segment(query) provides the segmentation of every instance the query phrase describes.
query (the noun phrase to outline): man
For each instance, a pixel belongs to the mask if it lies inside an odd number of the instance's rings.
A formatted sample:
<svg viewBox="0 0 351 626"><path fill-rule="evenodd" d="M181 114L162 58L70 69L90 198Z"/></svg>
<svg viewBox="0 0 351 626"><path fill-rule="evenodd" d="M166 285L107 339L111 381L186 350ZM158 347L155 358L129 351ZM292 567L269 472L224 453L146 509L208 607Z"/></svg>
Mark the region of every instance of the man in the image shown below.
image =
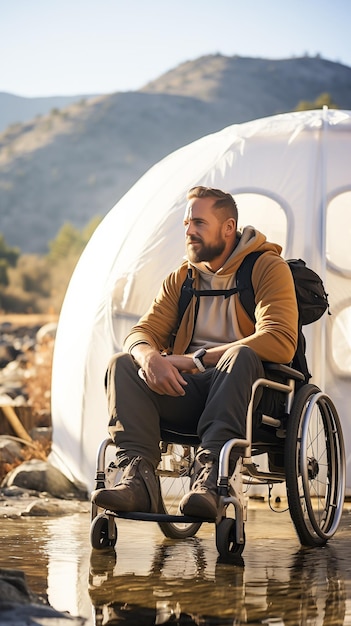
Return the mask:
<svg viewBox="0 0 351 626"><path fill-rule="evenodd" d="M106 378L110 419L109 430L117 448L117 463L123 470L121 482L111 489L101 489L93 492L92 499L99 506L117 511L157 512L158 493L155 471L160 459L160 428L183 433L197 433L201 442L197 455L198 474L190 492L181 500L180 509L184 514L211 519L216 519L219 502L216 485L219 453L223 444L230 438L246 438L245 420L253 381L264 375L262 361L289 363L296 350L298 316L294 285L290 269L280 255L282 247L268 242L265 236L249 225L241 233L237 231L237 206L232 196L220 190L198 186L188 192L184 221L187 261L167 277L148 311L131 330L125 341L123 353L116 354L110 362ZM193 287L197 290L227 290L235 287L236 272L246 255L253 251L262 251L251 272L256 305L254 325L243 308L238 295L192 298L179 325L178 304L183 283L190 267L194 278ZM231 458L232 471L240 453L235 448Z"/></svg>

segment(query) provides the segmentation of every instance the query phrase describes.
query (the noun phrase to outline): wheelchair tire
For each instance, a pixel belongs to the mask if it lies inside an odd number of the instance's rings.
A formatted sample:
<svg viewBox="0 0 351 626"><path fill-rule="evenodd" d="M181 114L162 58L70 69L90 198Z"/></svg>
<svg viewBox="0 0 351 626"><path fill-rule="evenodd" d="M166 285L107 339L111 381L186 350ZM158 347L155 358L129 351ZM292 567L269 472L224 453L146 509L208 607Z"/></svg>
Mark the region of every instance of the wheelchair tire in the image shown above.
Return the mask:
<svg viewBox="0 0 351 626"><path fill-rule="evenodd" d="M322 546L333 536L338 527L342 513L345 488L345 457L343 437L339 418L335 407L330 398L315 385L306 384L296 394L287 425L285 457L286 483L290 514L301 544L305 546Z"/></svg>
<svg viewBox="0 0 351 626"><path fill-rule="evenodd" d="M229 518L223 518L216 527L216 546L220 556L225 560L226 559L235 556L240 556L244 550L245 542L242 544L237 543L236 538L236 520Z"/></svg>
<svg viewBox="0 0 351 626"><path fill-rule="evenodd" d="M96 516L91 525L90 536L91 544L94 549L100 550L114 548L117 540L117 529L114 521L110 521L113 536L109 538L109 520L107 516L103 514Z"/></svg>
<svg viewBox="0 0 351 626"><path fill-rule="evenodd" d="M164 455L157 472L159 477L161 494L160 503L160 513L172 515L181 515L179 511L179 503L183 496L190 490L191 478L193 471L193 465L195 453L193 446L185 446L177 444L171 444L166 454ZM182 539L194 536L201 526L202 522L165 522L159 521L158 524L165 537L173 539ZM171 466L171 470L166 468Z"/></svg>

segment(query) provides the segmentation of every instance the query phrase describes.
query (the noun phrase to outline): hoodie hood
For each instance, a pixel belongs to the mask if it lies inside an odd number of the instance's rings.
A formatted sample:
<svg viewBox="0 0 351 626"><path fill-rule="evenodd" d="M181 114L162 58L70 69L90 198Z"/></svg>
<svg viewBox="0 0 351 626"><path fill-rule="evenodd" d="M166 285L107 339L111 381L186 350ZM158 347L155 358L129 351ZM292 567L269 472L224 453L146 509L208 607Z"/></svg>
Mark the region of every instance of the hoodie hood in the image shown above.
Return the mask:
<svg viewBox="0 0 351 626"><path fill-rule="evenodd" d="M249 253L256 251L264 252L267 251L272 251L279 255L281 254L282 248L279 244L272 243L267 240L265 235L253 227L251 226L246 226L242 231L237 233L237 243L232 253L224 264L216 273L218 275L234 274L243 260ZM204 273L214 274L206 267L205 262L195 263L188 261L189 265Z"/></svg>

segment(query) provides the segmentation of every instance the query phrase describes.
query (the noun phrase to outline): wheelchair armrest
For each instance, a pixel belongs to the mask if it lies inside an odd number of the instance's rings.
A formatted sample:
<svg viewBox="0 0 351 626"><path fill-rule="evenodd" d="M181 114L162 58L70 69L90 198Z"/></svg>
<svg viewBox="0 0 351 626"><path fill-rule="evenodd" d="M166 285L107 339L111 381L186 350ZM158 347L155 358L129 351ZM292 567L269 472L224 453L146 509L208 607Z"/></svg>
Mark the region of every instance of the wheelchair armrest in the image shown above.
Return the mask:
<svg viewBox="0 0 351 626"><path fill-rule="evenodd" d="M264 369L268 372L274 372L282 374L285 378L290 378L301 381L305 381L305 378L303 374L297 370L287 365L283 364L268 362L263 362Z"/></svg>

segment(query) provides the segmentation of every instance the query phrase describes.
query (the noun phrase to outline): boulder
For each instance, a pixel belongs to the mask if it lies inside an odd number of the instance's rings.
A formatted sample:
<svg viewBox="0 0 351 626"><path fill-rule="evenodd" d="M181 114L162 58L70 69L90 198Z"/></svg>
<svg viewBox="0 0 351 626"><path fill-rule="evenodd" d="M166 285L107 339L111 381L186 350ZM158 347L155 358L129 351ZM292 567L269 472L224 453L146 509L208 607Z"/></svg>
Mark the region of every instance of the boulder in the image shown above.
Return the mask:
<svg viewBox="0 0 351 626"><path fill-rule="evenodd" d="M0 624L5 626L23 626L27 624L43 624L57 626L62 626L69 624L73 626L82 626L86 620L80 617L72 617L70 614L57 611L46 602L36 597L28 588L24 572L20 570L4 569L0 569Z"/></svg>
<svg viewBox="0 0 351 626"><path fill-rule="evenodd" d="M47 493L57 498L70 499L86 500L88 496L86 490L73 483L62 473L48 462L36 459L32 459L22 463L7 474L2 483L1 487L10 487L14 485L20 487L34 491Z"/></svg>
<svg viewBox="0 0 351 626"><path fill-rule="evenodd" d="M10 569L4 569L0 568L0 608L1 610L9 604L17 603L18 604L27 604L33 600L33 597L28 589L26 584L24 572Z"/></svg>

